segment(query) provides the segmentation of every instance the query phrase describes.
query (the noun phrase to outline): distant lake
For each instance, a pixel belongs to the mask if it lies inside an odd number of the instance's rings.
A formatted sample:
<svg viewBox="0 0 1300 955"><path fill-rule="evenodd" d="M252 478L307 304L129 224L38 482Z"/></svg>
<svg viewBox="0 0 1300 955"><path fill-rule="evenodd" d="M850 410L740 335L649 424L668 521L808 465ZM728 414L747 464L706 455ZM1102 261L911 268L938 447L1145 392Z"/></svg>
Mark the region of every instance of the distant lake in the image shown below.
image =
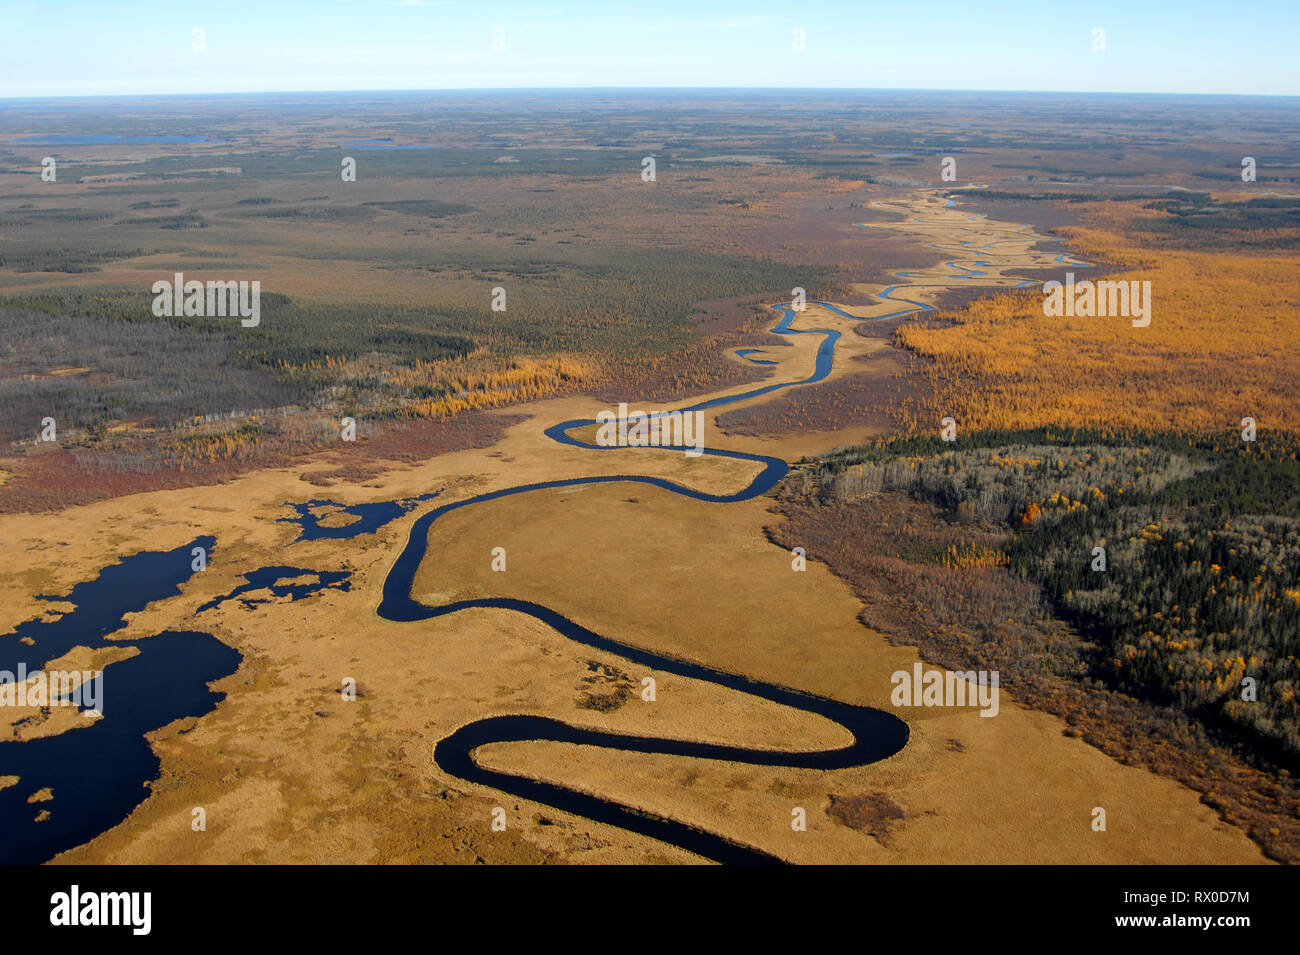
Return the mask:
<svg viewBox="0 0 1300 955"><path fill-rule="evenodd" d="M47 145L83 145L106 144L185 144L210 142L206 137L196 136L126 136L111 134L90 134L84 135L29 137L19 139L14 142Z"/></svg>

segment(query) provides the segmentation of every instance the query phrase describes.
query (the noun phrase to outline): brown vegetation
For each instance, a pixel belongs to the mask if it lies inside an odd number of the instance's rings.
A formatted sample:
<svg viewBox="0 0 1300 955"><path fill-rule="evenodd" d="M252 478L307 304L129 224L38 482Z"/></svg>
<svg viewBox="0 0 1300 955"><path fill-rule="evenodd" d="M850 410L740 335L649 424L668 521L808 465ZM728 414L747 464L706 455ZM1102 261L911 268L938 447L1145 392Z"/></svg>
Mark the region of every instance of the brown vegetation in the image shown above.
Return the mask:
<svg viewBox="0 0 1300 955"><path fill-rule="evenodd" d="M764 403L749 405L719 414L717 424L724 432L747 435L773 435L800 432L840 430L864 425L883 433L900 427L900 418L892 411L910 397L916 386L916 380L894 349L888 349L861 359L871 370L847 375L783 393Z"/></svg>
<svg viewBox="0 0 1300 955"><path fill-rule="evenodd" d="M1229 822L1244 829L1273 859L1300 861L1300 789L1285 770L1275 774L1256 768L1211 738L1200 725L1176 709L1139 701L1089 679L1083 655L1091 644L1048 611L1036 586L1013 578L1003 566L956 565L943 559L950 549L971 550L996 547L1006 533L977 519L950 523L934 506L888 492L823 505L790 489L777 507L786 520L767 529L770 539L785 548L806 547L808 558L824 561L836 575L850 583L864 603L861 621L897 644L916 645L927 661L956 670L985 669L1001 671L1004 686L1020 703L1061 717L1074 734L1117 760L1170 776L1195 790Z"/></svg>
<svg viewBox="0 0 1300 955"><path fill-rule="evenodd" d="M522 420L524 416L473 412L442 420L384 424L363 432L359 425L356 446L340 443L336 420L310 427L301 420L279 432L270 430L256 440L219 434L199 445L203 457L164 458L159 445L123 439L114 450L91 455L77 449L59 449L8 457L4 464L8 477L0 486L0 513L51 511L141 492L224 483L250 471L305 463L306 455L323 455L321 463L337 465L333 472L316 476L311 483L323 486L338 480L370 480L389 466L384 462L412 462L445 452L492 446L509 426Z"/></svg>
<svg viewBox="0 0 1300 955"><path fill-rule="evenodd" d="M826 811L827 815L850 828L866 832L884 844L888 844L891 833L907 819L907 812L884 791L850 796L829 795L830 804Z"/></svg>

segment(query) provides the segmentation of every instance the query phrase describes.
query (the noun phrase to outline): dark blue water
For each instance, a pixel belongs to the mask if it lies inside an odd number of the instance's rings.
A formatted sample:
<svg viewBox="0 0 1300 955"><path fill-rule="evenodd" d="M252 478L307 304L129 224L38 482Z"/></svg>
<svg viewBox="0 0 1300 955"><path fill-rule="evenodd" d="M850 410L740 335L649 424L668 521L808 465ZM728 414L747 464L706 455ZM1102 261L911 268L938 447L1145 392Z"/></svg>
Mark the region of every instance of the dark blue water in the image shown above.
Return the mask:
<svg viewBox="0 0 1300 955"><path fill-rule="evenodd" d="M183 717L198 717L210 712L225 695L211 691L206 684L237 671L242 656L206 633L167 631L145 640L122 642L140 648L140 655L108 665L103 674L105 715L84 728L68 730L56 736L21 742L0 742L0 774L21 776L19 783L0 791L0 864L31 864L44 862L60 852L82 844L123 821L149 794L147 783L158 776L159 762L144 735ZM52 787L54 800L28 804L29 795L44 787ZM41 809L52 813L43 823L34 821Z"/></svg>
<svg viewBox="0 0 1300 955"><path fill-rule="evenodd" d="M210 711L223 696L210 690L207 684L235 672L242 657L206 633L168 631L147 639L109 642L106 637L123 626L125 614L141 611L152 602L172 597L193 573L191 549L201 545L211 554L215 540L204 536L168 552L141 552L103 569L95 579L78 584L66 595L41 599L73 602L76 607L52 620L34 618L0 639L0 669L16 672L19 662L34 670L73 647L135 646L138 655L105 667L99 704L103 717L49 738L0 742L0 775L19 775L19 782L0 791L0 863L38 863L92 838L122 821L148 794L147 783L158 775L159 763L144 735L182 717L198 717ZM53 800L28 804L30 795L47 786L53 789ZM52 814L43 822L34 821L43 809ZM34 641L31 647L19 641L25 636Z"/></svg>
<svg viewBox="0 0 1300 955"><path fill-rule="evenodd" d="M350 591L351 571L317 571L278 565L258 569L242 575L246 582L238 586L228 594L214 598L198 608L196 614L212 609L229 600L238 598L246 609L251 609L260 604L269 602L275 598L289 597L296 600L331 589ZM250 598L242 595L266 590L270 596L259 598ZM305 582L300 579L304 577L315 578Z"/></svg>
<svg viewBox="0 0 1300 955"><path fill-rule="evenodd" d="M210 561L216 538L204 535L171 551L137 553L103 569L94 580L76 584L68 594L60 596L38 595L37 599L73 603L76 608L51 620L38 617L20 624L12 633L0 637L0 668L14 671L18 663L24 663L30 672L45 662L59 657L78 644L94 648L112 645L102 638L123 626L126 614L141 611L150 603L180 594L180 586L193 575L191 550L203 546ZM31 647L21 642L23 637L33 641Z"/></svg>
<svg viewBox="0 0 1300 955"><path fill-rule="evenodd" d="M314 499L304 503L289 504L296 511L296 517L278 519L282 522L297 524L300 528L300 536L294 542L324 539L351 539L362 534L372 533L407 513L418 504L436 498L440 492L435 492L396 501L344 506L328 500ZM338 513L349 515L356 519L344 525L335 527L322 526L320 522L323 516Z"/></svg>
<svg viewBox="0 0 1300 955"><path fill-rule="evenodd" d="M737 356L757 365L773 366L780 363L770 360L749 358L750 355L760 352L761 349L740 349L735 352Z"/></svg>

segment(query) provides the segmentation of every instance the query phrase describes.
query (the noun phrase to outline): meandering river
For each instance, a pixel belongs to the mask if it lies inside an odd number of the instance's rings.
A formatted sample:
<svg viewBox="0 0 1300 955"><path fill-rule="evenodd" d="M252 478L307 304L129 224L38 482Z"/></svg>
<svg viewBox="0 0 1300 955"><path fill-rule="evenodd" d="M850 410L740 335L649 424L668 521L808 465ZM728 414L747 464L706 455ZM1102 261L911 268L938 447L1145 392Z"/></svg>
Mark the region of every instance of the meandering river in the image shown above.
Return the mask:
<svg viewBox="0 0 1300 955"><path fill-rule="evenodd" d="M393 622L414 623L477 607L507 610L531 616L576 643L613 654L644 667L696 679L824 717L844 727L853 736L853 743L833 750L778 751L701 743L687 740L629 735L575 726L553 718L531 715L498 716L472 721L436 743L433 759L444 772L460 779L666 842L710 859L727 863L774 863L783 861L756 847L678 821L542 779L486 768L475 757L480 747L509 742L550 741L594 746L631 753L660 754L790 768L838 769L868 764L896 754L908 741L908 726L894 714L756 680L624 643L585 628L552 609L535 603L507 598L464 600L434 606L420 603L411 596L414 577L425 556L433 524L452 511L544 489L618 482L647 484L696 500L722 504L748 500L770 491L789 471L782 459L710 447L702 454L753 462L762 468L746 487L731 494L708 494L659 477L631 474L571 478L505 488L435 508L415 521L405 546L385 580L378 615ZM832 372L839 330L793 328L797 313L791 305L770 305L781 317L771 330L774 334L821 336L812 373L804 379L761 386L740 393L709 399L677 410L684 412L702 411L821 381ZM550 426L544 433L555 442L592 452L673 453L669 448L603 447L577 438L572 433L597 424L596 419L573 419ZM875 294L877 298L902 304L900 310L863 319L826 302L811 303L854 321L884 321L933 309L931 305L899 296L902 289L935 287L933 282L922 285L897 285ZM943 265L963 271L945 277L961 281L986 275L950 260ZM736 352L748 361L753 349ZM1024 281L1008 287L1019 288L1037 283ZM895 273L904 278L918 273ZM989 267L982 259L973 265Z"/></svg>
<svg viewBox="0 0 1300 955"><path fill-rule="evenodd" d="M769 863L782 861L760 849L687 824L551 782L483 767L474 756L480 747L504 742L549 741L596 746L631 753L662 754L766 766L831 770L863 765L896 754L908 740L907 725L893 714L749 678L624 643L582 627L556 611L536 603L508 598L465 600L430 607L411 598L414 577L425 556L431 527L451 511L542 489L617 482L649 484L702 502L725 503L749 500L772 489L789 471L782 459L710 447L703 454L754 462L762 467L746 487L732 494L708 494L659 477L633 474L587 477L535 483L502 489L435 508L415 521L406 545L385 580L379 616L392 621L412 623L475 608L505 609L533 617L576 643L614 654L643 667L696 679L824 717L844 727L854 737L851 744L831 750L779 751L710 744L677 739L628 735L575 726L557 719L531 715L501 716L472 721L441 740L434 749L435 763L451 776L666 842L713 860L730 863ZM822 380L831 373L840 332L832 329L794 329L794 307L774 304L781 317L771 331L783 335L821 335L812 375L799 381L772 384L690 405L682 411L706 410ZM597 424L596 419L574 419L551 426L544 433L554 441L590 451L664 453L666 449L605 447L576 438L571 432ZM814 304L857 321L883 321L931 308L926 304L895 297L900 285L881 292L880 297L907 305L902 310L864 320L823 301Z"/></svg>

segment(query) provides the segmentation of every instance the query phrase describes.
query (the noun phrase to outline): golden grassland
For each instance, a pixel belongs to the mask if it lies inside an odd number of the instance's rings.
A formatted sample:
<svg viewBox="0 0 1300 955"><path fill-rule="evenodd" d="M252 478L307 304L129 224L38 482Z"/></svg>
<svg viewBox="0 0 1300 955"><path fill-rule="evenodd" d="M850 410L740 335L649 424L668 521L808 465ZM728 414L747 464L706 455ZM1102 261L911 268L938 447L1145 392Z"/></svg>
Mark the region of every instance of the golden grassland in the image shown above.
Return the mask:
<svg viewBox="0 0 1300 955"><path fill-rule="evenodd" d="M1223 254L1143 248L1125 231L1144 213L1119 203L1084 204L1084 226L1059 230L1079 258L1104 265L1112 279L1151 281L1152 317L1148 327L1135 327L1124 317L1044 317L1042 289L1024 289L901 326L895 340L920 359L918 367L931 386L909 401L902 415L910 428L922 431L937 429L941 417L952 415L964 429L1026 429L1046 425L1087 428L1227 432L1239 430L1241 418L1252 417L1260 428L1300 430L1295 394L1300 393L1300 256L1292 254ZM1075 280L1095 279L1097 270L1063 267L1075 273Z"/></svg>

